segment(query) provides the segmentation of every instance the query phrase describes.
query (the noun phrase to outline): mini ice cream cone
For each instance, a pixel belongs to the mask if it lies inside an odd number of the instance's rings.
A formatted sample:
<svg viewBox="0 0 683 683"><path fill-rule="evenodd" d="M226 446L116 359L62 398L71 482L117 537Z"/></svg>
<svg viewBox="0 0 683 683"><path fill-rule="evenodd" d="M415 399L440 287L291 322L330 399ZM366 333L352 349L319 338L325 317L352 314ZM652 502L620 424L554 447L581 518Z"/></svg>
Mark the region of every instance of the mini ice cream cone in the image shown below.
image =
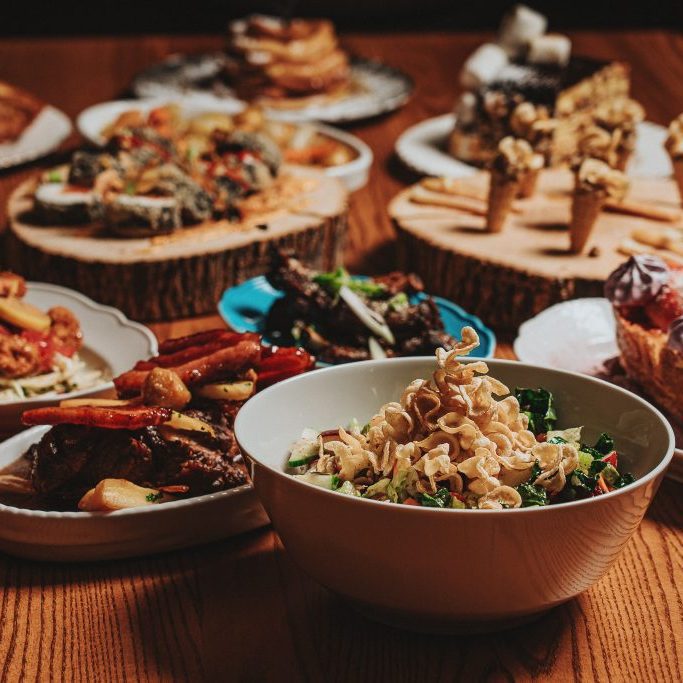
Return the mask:
<svg viewBox="0 0 683 683"><path fill-rule="evenodd" d="M585 248L594 229L599 214L608 198L618 201L623 200L628 188L628 181L623 173L611 167L603 161L591 157L582 162L576 173L576 183L573 197L571 219L569 227L570 237L570 253L580 254Z"/></svg>
<svg viewBox="0 0 683 683"><path fill-rule="evenodd" d="M683 113L671 122L668 128L668 134L664 144L672 163L674 176L678 187L681 202L683 203Z"/></svg>
<svg viewBox="0 0 683 683"><path fill-rule="evenodd" d="M498 173L492 171L488 200L488 204L486 222L486 228L488 232L497 233L503 229L506 218L511 211L513 203L519 192L521 186L519 180L510 178Z"/></svg>
<svg viewBox="0 0 683 683"><path fill-rule="evenodd" d="M537 185L540 169L532 169L522 176L520 180L519 197L522 198L530 198L534 193Z"/></svg>
<svg viewBox="0 0 683 683"><path fill-rule="evenodd" d="M599 214L603 207L606 200L606 193L599 191L579 191L574 194L571 211L570 234L570 252L578 254L583 251L591 235Z"/></svg>
<svg viewBox="0 0 683 683"><path fill-rule="evenodd" d="M535 153L530 145L526 140L518 139L508 136L500 141L496 155L492 162L486 226L487 231L495 233L499 232L503 229L506 217L510 213L515 198L525 191L529 191L529 185L522 189L527 181L527 176L534 173L543 166L543 157ZM528 180L532 193L535 178Z"/></svg>
<svg viewBox="0 0 683 683"><path fill-rule="evenodd" d="M674 173L674 177L676 181L678 188L680 199L683 204L683 157L673 157L673 155L671 159Z"/></svg>

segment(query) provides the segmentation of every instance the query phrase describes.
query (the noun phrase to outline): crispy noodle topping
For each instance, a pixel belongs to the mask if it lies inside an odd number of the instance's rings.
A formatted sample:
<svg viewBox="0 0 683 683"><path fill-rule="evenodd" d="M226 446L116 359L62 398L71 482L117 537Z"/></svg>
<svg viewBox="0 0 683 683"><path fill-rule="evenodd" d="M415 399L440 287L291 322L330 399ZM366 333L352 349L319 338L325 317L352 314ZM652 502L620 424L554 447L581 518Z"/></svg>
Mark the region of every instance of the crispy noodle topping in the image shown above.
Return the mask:
<svg viewBox="0 0 683 683"><path fill-rule="evenodd" d="M332 441L316 435L317 445L308 472L335 475L354 486L356 496L363 488L365 496L398 502L447 489L467 506L482 509L518 508L523 504L520 494L514 487L530 479L534 467L537 474L531 482L552 494L562 491L568 476L578 467L578 450L572 444L539 442L528 428L528 416L521 412L518 401L504 384L488 375L488 366L483 360L463 364L460 359L479 345L478 335L470 326L462 329L462 339L452 351L436 350L437 367L430 380L416 379L404 391L399 402L386 403L372 419L364 431L339 429ZM302 444L298 441L296 446L301 453Z"/></svg>

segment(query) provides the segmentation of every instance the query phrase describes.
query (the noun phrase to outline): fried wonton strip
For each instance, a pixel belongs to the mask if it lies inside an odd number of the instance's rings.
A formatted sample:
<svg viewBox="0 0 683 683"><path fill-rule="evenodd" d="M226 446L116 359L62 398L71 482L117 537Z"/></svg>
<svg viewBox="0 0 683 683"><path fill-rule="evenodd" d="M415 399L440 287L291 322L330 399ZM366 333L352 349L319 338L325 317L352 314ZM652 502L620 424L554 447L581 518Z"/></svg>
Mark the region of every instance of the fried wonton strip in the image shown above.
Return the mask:
<svg viewBox="0 0 683 683"><path fill-rule="evenodd" d="M42 425L75 424L108 429L120 429L133 430L151 426L157 426L165 423L171 418L172 412L170 408L150 407L126 407L122 408L81 406L79 407L48 407L35 409L24 412L22 418L23 423L27 425Z"/></svg>
<svg viewBox="0 0 683 683"><path fill-rule="evenodd" d="M187 386L209 382L231 372L235 372L258 365L261 354L261 348L259 342L252 340L247 340L205 356L193 360L181 365L169 368L174 371ZM128 396L138 394L141 390L149 372L144 370L132 370L114 379L114 383L120 396Z"/></svg>

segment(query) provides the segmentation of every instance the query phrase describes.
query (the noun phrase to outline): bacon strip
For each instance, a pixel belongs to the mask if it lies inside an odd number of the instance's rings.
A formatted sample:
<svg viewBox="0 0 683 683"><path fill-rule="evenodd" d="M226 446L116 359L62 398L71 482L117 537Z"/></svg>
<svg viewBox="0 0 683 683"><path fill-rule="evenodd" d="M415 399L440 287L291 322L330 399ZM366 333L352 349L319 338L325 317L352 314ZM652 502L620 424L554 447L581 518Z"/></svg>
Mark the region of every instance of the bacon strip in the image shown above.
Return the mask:
<svg viewBox="0 0 683 683"><path fill-rule="evenodd" d="M260 360L261 350L260 344L254 340L245 340L237 344L171 368L188 387L201 382L209 382L231 372L237 372L243 369L256 366ZM150 370L132 370L114 379L114 383L120 397L135 395L140 392Z"/></svg>
<svg viewBox="0 0 683 683"><path fill-rule="evenodd" d="M290 377L300 374L312 368L316 358L300 347L286 348L273 346L263 349L262 359L257 368L258 382L257 386L259 390Z"/></svg>
<svg viewBox="0 0 683 683"><path fill-rule="evenodd" d="M215 341L228 331L225 329L218 328L185 336L167 340L163 342L159 345L159 351L161 355L173 353L192 346L198 346Z"/></svg>
<svg viewBox="0 0 683 683"><path fill-rule="evenodd" d="M42 425L75 424L108 429L120 429L131 430L160 425L170 420L172 413L171 409L158 407L126 407L120 408L85 406L76 407L46 407L25 411L22 416L23 423L27 425Z"/></svg>
<svg viewBox="0 0 683 683"><path fill-rule="evenodd" d="M259 341L259 335L253 334L241 334L224 331L214 342L210 342L199 346L191 346L173 353L161 354L149 359L145 361L139 361L135 366L134 370L150 370L155 367L172 368L186 363L201 357L209 355L223 348L235 345L241 341L251 340L255 341Z"/></svg>

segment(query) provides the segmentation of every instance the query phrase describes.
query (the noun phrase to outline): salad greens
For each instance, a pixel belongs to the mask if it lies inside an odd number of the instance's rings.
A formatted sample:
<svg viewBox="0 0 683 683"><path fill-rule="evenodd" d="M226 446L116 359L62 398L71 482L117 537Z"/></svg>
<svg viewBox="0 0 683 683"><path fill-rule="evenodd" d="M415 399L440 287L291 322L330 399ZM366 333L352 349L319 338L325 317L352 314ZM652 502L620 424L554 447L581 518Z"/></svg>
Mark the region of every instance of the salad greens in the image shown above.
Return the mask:
<svg viewBox="0 0 683 683"><path fill-rule="evenodd" d="M542 388L536 390L527 388L516 388L514 394L519 402L521 411L529 417L529 430L537 435L551 431L554 427L557 420L557 416L553 404L553 397L550 392Z"/></svg>
<svg viewBox="0 0 683 683"><path fill-rule="evenodd" d="M345 286L357 294L364 295L370 298L376 298L381 297L386 294L386 287L381 284L352 277L345 268L340 266L336 270L326 273L321 273L314 276L313 281L327 289L334 295L338 295L341 288Z"/></svg>

